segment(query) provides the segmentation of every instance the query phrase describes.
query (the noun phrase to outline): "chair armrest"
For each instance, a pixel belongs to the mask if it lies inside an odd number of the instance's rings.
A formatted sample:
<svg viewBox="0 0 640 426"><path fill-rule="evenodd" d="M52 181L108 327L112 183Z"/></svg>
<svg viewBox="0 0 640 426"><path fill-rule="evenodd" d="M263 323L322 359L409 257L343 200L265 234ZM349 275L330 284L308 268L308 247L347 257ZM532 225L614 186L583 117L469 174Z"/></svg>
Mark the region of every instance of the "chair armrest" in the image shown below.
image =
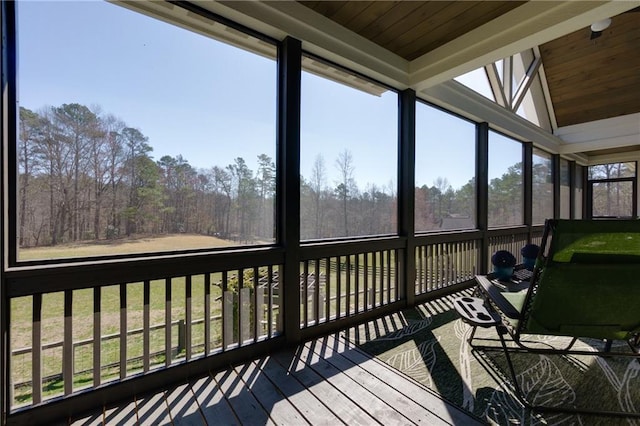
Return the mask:
<svg viewBox="0 0 640 426"><path fill-rule="evenodd" d="M514 319L520 319L521 315L519 311L503 296L501 291L484 275L476 275L475 277L476 281L482 290L502 313L509 318Z"/></svg>

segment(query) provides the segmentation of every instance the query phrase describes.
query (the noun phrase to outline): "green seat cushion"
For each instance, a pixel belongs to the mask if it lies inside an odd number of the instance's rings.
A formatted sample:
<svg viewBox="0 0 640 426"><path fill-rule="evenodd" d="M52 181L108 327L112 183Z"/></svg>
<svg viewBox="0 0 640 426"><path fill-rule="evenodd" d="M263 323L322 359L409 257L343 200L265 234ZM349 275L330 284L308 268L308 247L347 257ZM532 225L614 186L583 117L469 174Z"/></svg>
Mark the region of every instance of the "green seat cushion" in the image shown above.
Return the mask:
<svg viewBox="0 0 640 426"><path fill-rule="evenodd" d="M524 316L527 320L522 333L561 335L605 339L628 339L634 333L640 332L640 263L626 263L603 264L596 263L586 264L562 263L551 262L543 269L529 312Z"/></svg>
<svg viewBox="0 0 640 426"><path fill-rule="evenodd" d="M526 298L527 290L523 290L516 292L503 292L502 294L507 301L518 311L521 312ZM514 328L518 328L519 321L518 319L506 318L506 319Z"/></svg>

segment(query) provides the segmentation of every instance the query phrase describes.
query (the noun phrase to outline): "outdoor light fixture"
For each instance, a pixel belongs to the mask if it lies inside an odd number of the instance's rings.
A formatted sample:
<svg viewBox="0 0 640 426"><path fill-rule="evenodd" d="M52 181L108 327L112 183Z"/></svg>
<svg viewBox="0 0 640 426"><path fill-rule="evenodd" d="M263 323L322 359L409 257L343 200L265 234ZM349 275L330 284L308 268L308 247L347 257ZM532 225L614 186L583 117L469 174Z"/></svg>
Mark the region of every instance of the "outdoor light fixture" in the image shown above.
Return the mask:
<svg viewBox="0 0 640 426"><path fill-rule="evenodd" d="M604 30L610 26L611 24L611 20L612 19L609 18L594 22L590 27L591 31L591 35L590 39L594 39L600 36Z"/></svg>

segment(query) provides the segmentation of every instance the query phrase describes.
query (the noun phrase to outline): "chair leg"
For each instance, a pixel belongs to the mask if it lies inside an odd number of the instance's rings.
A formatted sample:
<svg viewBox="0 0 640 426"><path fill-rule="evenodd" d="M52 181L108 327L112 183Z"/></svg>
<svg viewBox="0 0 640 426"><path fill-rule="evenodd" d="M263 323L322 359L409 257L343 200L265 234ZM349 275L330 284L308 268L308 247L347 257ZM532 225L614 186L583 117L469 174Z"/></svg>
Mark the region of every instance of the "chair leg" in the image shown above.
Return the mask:
<svg viewBox="0 0 640 426"><path fill-rule="evenodd" d="M628 342L627 342L633 353L640 354L640 333L629 339ZM640 363L640 360L637 361Z"/></svg>

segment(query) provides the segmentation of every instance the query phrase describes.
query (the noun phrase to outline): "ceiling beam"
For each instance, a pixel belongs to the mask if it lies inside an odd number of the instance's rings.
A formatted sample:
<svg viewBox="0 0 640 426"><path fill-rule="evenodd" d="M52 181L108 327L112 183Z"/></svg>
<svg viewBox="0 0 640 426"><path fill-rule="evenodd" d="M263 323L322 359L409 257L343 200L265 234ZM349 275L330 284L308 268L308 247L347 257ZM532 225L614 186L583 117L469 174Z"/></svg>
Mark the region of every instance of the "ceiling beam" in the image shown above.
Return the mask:
<svg viewBox="0 0 640 426"><path fill-rule="evenodd" d="M530 1L436 49L412 61L409 66L409 80L411 87L418 91L431 87L488 64L550 41L564 35L588 26L593 22L622 13L633 8L640 6L640 0L631 1L574 1L562 2Z"/></svg>
<svg viewBox="0 0 640 426"><path fill-rule="evenodd" d="M394 86L401 90L408 87L408 78L409 62L400 56L389 51L295 1L202 1L197 4L245 25L251 21L251 27L275 38L282 38L286 34L301 40L303 50L307 51L366 75L383 83Z"/></svg>
<svg viewBox="0 0 640 426"><path fill-rule="evenodd" d="M559 151L565 154L636 146L640 147L638 143L640 140L640 113L627 115L580 124L562 127L555 131L555 135L563 141Z"/></svg>

